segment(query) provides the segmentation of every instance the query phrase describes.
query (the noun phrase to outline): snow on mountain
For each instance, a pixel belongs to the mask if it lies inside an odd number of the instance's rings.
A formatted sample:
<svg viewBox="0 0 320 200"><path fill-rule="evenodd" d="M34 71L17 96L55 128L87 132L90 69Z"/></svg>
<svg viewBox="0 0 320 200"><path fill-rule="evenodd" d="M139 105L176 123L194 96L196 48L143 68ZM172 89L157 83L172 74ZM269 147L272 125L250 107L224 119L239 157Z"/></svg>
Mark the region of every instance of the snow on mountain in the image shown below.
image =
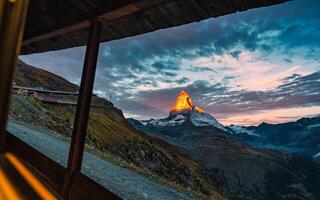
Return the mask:
<svg viewBox="0 0 320 200"><path fill-rule="evenodd" d="M252 145L258 147L273 149L284 151L292 153L298 153L310 156L319 160L320 156L320 128L320 116L315 117L309 117L302 118L296 121L282 123L276 124L262 123L257 126L238 126L232 125L226 127L234 136L242 141Z"/></svg>
<svg viewBox="0 0 320 200"><path fill-rule="evenodd" d="M254 136L260 137L260 135L256 133L255 132L254 130L250 130L246 127L234 125L232 125L227 128L231 129L231 133L236 134L242 134L244 133L249 135Z"/></svg>
<svg viewBox="0 0 320 200"><path fill-rule="evenodd" d="M153 119L144 121L140 121L140 123L146 126L161 127L169 127L181 125L183 123L189 121L195 126L213 126L217 128L221 129L225 131L229 131L212 116L204 111L204 110L194 104L191 98L187 92L183 90L182 90L176 100L175 104L173 104L172 109L169 114L169 117L162 119Z"/></svg>
<svg viewBox="0 0 320 200"><path fill-rule="evenodd" d="M146 126L163 127L169 127L176 126L180 125L190 119L191 123L196 126L213 126L222 130L227 131L227 129L213 117L209 114L205 113L201 113L193 112L194 113L189 113L187 116L180 114L175 115L173 118L167 117L169 118L159 119L144 120L138 121L142 124Z"/></svg>
<svg viewBox="0 0 320 200"><path fill-rule="evenodd" d="M172 119L164 118L166 119L158 119L144 120L140 121L143 125L147 126L162 127L168 127L180 125L184 122L185 122L187 118L185 116L181 115L177 115Z"/></svg>
<svg viewBox="0 0 320 200"><path fill-rule="evenodd" d="M211 115L206 113L201 113L195 112L190 115L191 122L196 126L213 126L220 129L227 131L227 129L212 116Z"/></svg>

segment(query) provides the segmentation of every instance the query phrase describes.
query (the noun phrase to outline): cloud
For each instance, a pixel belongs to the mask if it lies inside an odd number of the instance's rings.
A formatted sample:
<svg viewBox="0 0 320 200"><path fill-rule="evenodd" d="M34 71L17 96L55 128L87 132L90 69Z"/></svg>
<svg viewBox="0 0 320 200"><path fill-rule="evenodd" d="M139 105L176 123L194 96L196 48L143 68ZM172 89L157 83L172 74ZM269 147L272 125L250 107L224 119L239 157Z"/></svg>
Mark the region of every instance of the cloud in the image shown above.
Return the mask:
<svg viewBox="0 0 320 200"><path fill-rule="evenodd" d="M138 92L133 98L135 102L139 102L139 108L134 109L136 114L142 118L149 118L145 116L150 116L150 110L154 109L152 117L165 117L170 110L171 105L174 101L180 90L185 89L192 97L194 102L201 107L218 118L225 119L231 116L250 114L254 115L267 110L290 109L304 107L320 106L320 93L319 89L320 77L320 72L316 72L305 76L297 76L293 74L286 80L291 80L271 90L262 91L234 90L219 83L213 85L206 81L196 81L186 87L182 87ZM127 101L123 100L119 102L119 106L127 105L136 106L131 100ZM133 112L133 110L128 111Z"/></svg>
<svg viewBox="0 0 320 200"><path fill-rule="evenodd" d="M292 62L290 59L286 58L284 60L289 63L293 63Z"/></svg>

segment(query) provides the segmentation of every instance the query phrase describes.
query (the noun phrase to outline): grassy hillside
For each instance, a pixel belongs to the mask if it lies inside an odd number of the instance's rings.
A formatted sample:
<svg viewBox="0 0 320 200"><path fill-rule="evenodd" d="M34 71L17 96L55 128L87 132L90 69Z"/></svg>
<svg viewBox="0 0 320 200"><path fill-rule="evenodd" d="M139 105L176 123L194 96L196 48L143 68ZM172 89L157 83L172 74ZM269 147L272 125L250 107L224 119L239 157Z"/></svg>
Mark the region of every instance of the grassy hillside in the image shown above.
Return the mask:
<svg viewBox="0 0 320 200"><path fill-rule="evenodd" d="M39 87L50 90L59 90L71 92L75 92L78 91L78 86L74 84L69 82L63 78L54 74L50 72L33 67L26 64L21 61L19 61L17 66L16 73L15 83L20 86L37 87Z"/></svg>
<svg viewBox="0 0 320 200"><path fill-rule="evenodd" d="M98 154L112 161L147 174L167 183L167 184L181 188L185 190L189 190L205 199L225 199L217 190L217 184L222 182L218 177L209 183L206 179L206 171L194 160L189 156L183 153L180 149L165 142L159 139L148 136L132 127L123 115L122 111L112 106L112 103L104 99L97 97L93 97L93 101L101 103L110 106L107 108L91 108L86 141L88 147ZM73 126L75 107L69 106L46 104L39 101L32 97L13 95L11 100L10 115L10 120L29 126L34 126L70 138ZM71 83L60 77L50 73L25 64L20 62L17 69L16 84L20 86L37 87L53 90L78 91L78 86Z"/></svg>

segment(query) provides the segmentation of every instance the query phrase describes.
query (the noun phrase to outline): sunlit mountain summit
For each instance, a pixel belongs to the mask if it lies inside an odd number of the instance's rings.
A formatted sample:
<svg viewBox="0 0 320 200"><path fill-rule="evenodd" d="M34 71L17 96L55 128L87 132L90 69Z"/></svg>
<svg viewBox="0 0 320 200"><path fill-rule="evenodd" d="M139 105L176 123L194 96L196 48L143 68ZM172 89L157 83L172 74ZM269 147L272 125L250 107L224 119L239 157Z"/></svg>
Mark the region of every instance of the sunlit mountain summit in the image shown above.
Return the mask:
<svg viewBox="0 0 320 200"><path fill-rule="evenodd" d="M226 130L224 126L220 123L212 116L208 113L207 113L202 109L194 104L191 97L185 90L181 90L175 102L172 106L168 118L158 119L143 120L139 122L147 126L161 127L176 126L181 125L185 123L187 124L189 123L195 126L213 126L219 129Z"/></svg>
<svg viewBox="0 0 320 200"><path fill-rule="evenodd" d="M175 104L172 105L172 109L171 112L175 112L188 111L194 110L201 113L204 113L205 111L197 106L193 104L192 100L188 93L184 90L181 90L178 97L177 98Z"/></svg>

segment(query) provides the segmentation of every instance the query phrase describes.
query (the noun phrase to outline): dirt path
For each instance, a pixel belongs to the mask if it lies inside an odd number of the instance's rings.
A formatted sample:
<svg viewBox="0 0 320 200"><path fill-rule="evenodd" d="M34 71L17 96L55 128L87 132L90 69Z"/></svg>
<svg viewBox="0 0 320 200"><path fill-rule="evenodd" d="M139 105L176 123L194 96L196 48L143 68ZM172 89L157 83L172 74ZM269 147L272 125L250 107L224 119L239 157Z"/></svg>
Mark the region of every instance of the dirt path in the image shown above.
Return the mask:
<svg viewBox="0 0 320 200"><path fill-rule="evenodd" d="M85 153L82 171L87 175L122 198L128 200L193 200L198 199L193 196L162 184L144 175L120 166L114 164L89 153ZM67 139L53 134L45 133L44 131L32 129L15 123L8 123L7 130L25 142L29 144L49 157L64 166L66 166L70 144Z"/></svg>

